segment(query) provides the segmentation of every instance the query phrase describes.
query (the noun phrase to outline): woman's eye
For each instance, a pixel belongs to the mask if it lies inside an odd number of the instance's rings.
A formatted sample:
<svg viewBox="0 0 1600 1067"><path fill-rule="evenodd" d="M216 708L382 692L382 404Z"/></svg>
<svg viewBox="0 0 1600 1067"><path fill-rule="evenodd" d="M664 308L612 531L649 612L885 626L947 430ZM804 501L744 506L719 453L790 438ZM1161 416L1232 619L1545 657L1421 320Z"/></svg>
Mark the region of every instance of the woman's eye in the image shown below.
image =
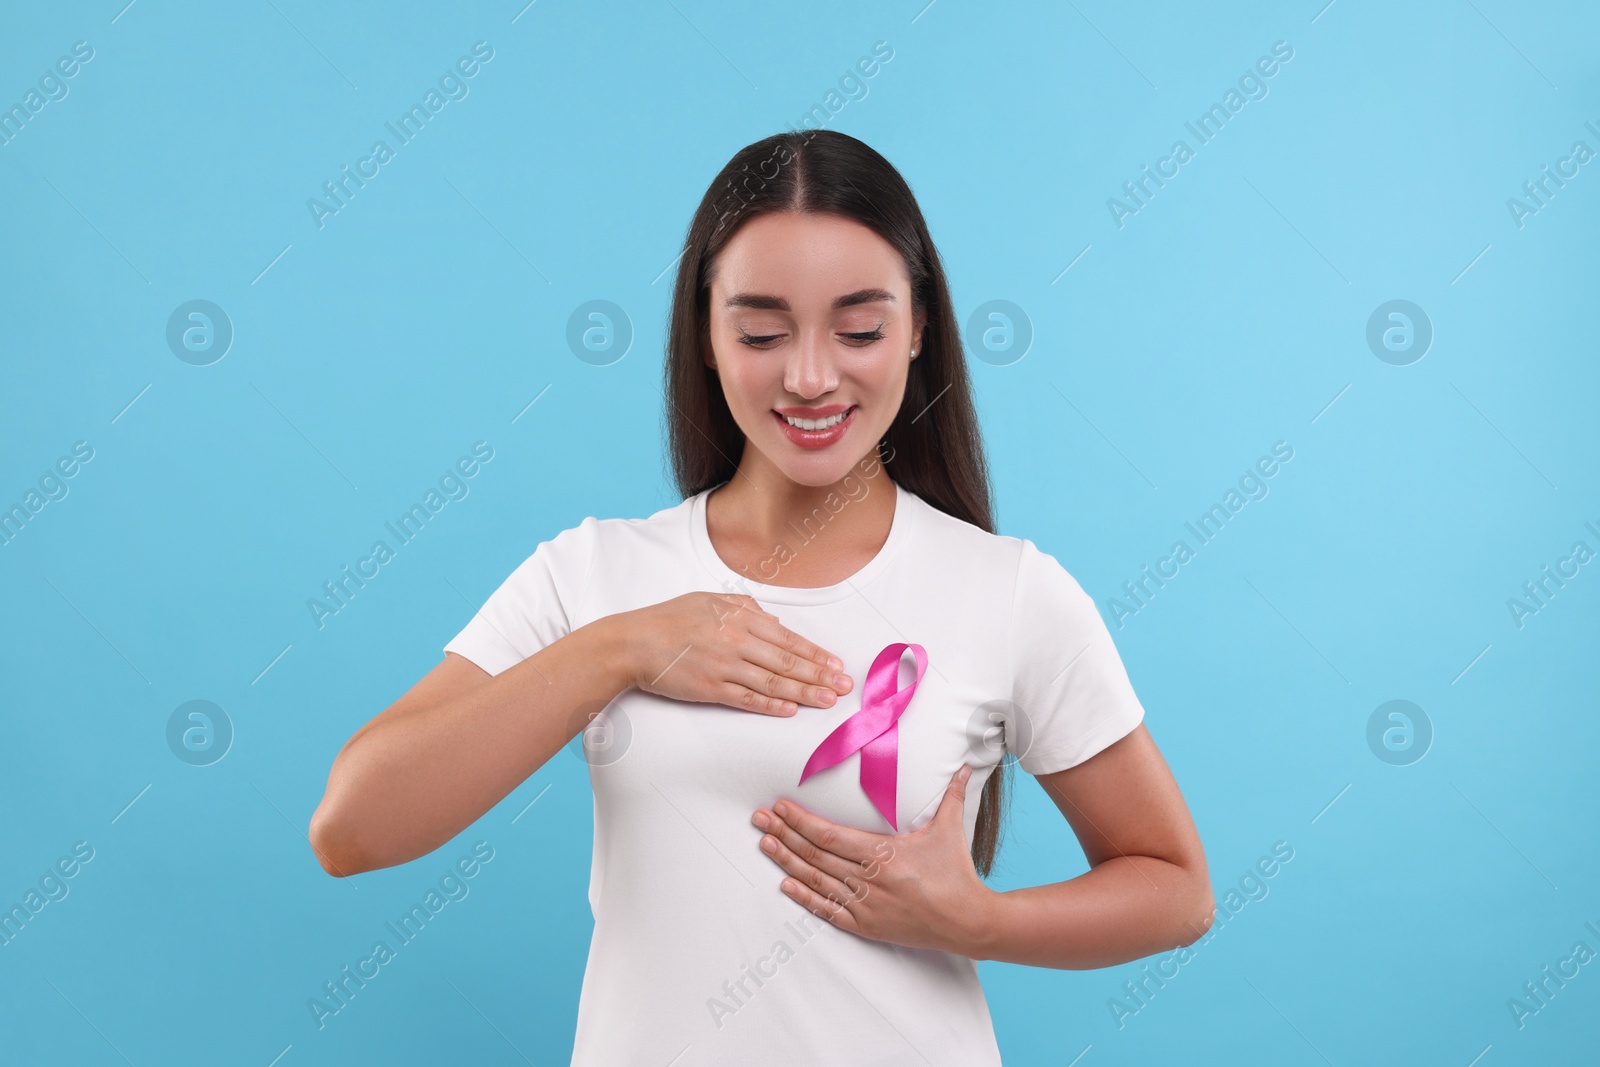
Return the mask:
<svg viewBox="0 0 1600 1067"><path fill-rule="evenodd" d="M783 334L767 335L752 335L742 331L737 339L742 344L753 346L758 346L782 339ZM843 336L864 346L885 337L881 327L869 332L846 333Z"/></svg>

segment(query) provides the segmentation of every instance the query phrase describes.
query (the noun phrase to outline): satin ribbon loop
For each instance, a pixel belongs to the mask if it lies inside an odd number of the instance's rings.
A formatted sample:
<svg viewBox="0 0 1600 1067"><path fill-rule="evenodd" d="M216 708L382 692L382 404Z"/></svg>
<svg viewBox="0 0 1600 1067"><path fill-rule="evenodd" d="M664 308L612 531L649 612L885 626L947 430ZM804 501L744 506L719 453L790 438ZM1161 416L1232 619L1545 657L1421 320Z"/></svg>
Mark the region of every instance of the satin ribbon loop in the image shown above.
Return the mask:
<svg viewBox="0 0 1600 1067"><path fill-rule="evenodd" d="M898 722L929 666L925 649L920 644L896 643L886 646L873 661L862 689L862 706L824 739L812 753L799 779L802 785L811 775L839 763L859 750L861 786L873 804L893 828L898 830L896 814L898 746ZM906 688L899 687L899 668L904 651L911 650L916 660L916 675Z"/></svg>

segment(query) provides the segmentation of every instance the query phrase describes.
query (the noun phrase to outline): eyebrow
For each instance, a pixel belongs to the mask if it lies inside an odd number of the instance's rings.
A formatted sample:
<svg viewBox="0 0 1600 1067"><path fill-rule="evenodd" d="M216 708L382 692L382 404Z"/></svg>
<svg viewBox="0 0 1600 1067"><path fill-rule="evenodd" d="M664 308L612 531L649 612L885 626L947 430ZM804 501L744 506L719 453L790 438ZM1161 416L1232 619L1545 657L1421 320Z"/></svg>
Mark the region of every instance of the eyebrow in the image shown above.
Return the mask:
<svg viewBox="0 0 1600 1067"><path fill-rule="evenodd" d="M724 306L729 309L743 307L756 309L790 311L790 307L787 301L781 297L754 293L738 293L729 297ZM892 293L880 288L868 288L837 297L832 303L832 309L836 310L873 302L893 303L896 299Z"/></svg>

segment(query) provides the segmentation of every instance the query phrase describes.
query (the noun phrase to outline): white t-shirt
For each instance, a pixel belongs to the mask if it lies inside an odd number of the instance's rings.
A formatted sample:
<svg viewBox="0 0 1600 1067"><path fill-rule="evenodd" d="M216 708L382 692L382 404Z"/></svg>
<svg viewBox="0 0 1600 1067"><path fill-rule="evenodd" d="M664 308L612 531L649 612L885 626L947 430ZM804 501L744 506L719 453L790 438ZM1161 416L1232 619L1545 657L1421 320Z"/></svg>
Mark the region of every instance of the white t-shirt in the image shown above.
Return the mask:
<svg viewBox="0 0 1600 1067"><path fill-rule="evenodd" d="M785 871L761 850L752 812L786 797L831 820L880 833L895 833L861 788L859 752L797 784L810 754L835 727L858 710L867 669L886 644L922 644L930 665L898 722L897 818L902 834L925 826L962 762L974 765L966 793L965 832L970 846L984 783L1007 753L1035 776L1075 766L1131 732L1144 711L1093 601L1062 566L1028 540L989 533L939 510L880 473L853 497L835 496L786 543L797 554L828 538L827 523L866 494L893 487L896 503L889 537L877 555L851 578L826 588L792 588L760 583L736 572L716 554L706 530L706 491L643 519L588 519L539 545L446 647L496 675L591 620L701 590L749 594L788 627L841 658L856 685L831 708L802 707L794 717L771 717L712 704L673 701L629 687L582 733L594 796L594 841L589 898L595 921L578 1012L572 1067L850 1064L982 1067L1001 1063L975 961L960 955L870 940L819 919L780 890ZM915 678L912 656L901 663L901 686ZM781 554L758 577L781 575Z"/></svg>

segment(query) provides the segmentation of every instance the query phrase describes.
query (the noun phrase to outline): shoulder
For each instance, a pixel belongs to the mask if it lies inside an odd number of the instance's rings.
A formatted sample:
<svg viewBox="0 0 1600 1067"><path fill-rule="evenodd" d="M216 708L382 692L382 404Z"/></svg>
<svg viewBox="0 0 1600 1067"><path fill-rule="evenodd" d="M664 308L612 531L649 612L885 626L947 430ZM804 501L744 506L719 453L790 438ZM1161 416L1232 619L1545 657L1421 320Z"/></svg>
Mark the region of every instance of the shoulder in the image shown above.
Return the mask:
<svg viewBox="0 0 1600 1067"><path fill-rule="evenodd" d="M1005 627L1016 664L1054 663L1057 650L1066 644L1079 649L1099 642L1104 626L1097 603L1061 561L1030 538L989 532L915 497L920 504L919 534L928 552L920 558L926 572L940 574L940 587L963 606L969 618L985 618Z"/></svg>
<svg viewBox="0 0 1600 1067"><path fill-rule="evenodd" d="M1014 578L1029 554L1043 555L1031 540L1009 535L989 532L963 519L943 511L916 494L908 491L908 497L918 512L920 537L943 558L956 564L964 570L980 570L991 580L1003 575L1009 580Z"/></svg>
<svg viewBox="0 0 1600 1067"><path fill-rule="evenodd" d="M540 543L539 547L567 556L597 552L610 553L646 548L653 543L664 544L679 540L687 528L693 496L681 502L661 508L644 517L602 517L591 515Z"/></svg>
<svg viewBox="0 0 1600 1067"><path fill-rule="evenodd" d="M685 543L691 497L679 504L664 507L645 517L601 517L593 515L538 541L513 571L506 583L521 590L553 587L564 602L576 603L581 599L600 560L607 571L615 572L636 566L662 565L657 550L680 551Z"/></svg>
<svg viewBox="0 0 1600 1067"><path fill-rule="evenodd" d="M1072 618L1080 621L1096 612L1092 598L1063 563L1030 538L989 532L940 510L913 494L922 516L921 524L931 548L951 568L992 589L1002 589L1009 595L1013 616L1023 622Z"/></svg>
<svg viewBox="0 0 1600 1067"><path fill-rule="evenodd" d="M688 525L694 499L692 495L678 503L663 507L643 517L587 517L575 527L562 532L571 539L610 544L624 544L646 542L659 538L679 536Z"/></svg>

